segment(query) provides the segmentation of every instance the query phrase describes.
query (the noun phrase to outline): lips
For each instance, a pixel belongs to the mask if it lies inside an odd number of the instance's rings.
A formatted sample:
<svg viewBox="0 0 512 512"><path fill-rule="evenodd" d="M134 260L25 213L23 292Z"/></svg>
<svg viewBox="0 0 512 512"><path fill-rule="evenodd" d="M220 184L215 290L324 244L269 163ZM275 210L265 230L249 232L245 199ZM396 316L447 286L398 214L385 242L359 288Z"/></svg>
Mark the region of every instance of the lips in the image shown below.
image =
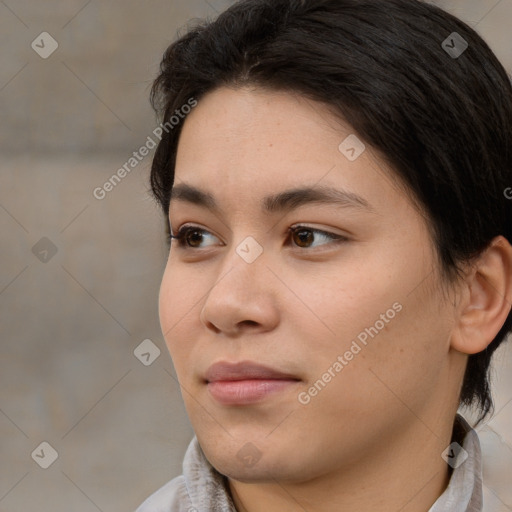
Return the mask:
<svg viewBox="0 0 512 512"><path fill-rule="evenodd" d="M234 363L220 362L212 365L206 373L205 379L209 392L216 401L223 405L247 405L259 402L287 389L298 383L300 379L289 373L251 362L244 362Z"/></svg>
<svg viewBox="0 0 512 512"><path fill-rule="evenodd" d="M301 380L293 375L265 366L250 362L229 363L225 362L219 362L210 366L205 376L206 382L227 381L250 380L258 379L271 380Z"/></svg>

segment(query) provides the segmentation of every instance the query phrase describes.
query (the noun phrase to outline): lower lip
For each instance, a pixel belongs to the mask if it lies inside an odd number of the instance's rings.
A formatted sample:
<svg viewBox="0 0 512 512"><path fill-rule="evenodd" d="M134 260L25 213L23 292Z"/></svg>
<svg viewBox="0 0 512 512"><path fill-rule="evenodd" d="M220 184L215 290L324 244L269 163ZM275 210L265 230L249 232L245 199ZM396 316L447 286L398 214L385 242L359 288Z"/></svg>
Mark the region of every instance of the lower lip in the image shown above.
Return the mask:
<svg viewBox="0 0 512 512"><path fill-rule="evenodd" d="M217 401L224 405L245 405L258 402L274 394L285 390L299 381L295 380L275 379L253 379L251 380L227 381L221 381L209 382L207 386L210 393Z"/></svg>

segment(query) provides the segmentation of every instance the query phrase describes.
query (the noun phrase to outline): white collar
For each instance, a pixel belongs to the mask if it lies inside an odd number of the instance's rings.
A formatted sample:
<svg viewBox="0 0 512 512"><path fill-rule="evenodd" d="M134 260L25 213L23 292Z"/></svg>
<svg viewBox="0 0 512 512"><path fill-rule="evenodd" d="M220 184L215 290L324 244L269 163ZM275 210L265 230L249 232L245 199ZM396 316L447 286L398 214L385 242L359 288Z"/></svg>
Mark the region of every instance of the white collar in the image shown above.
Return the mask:
<svg viewBox="0 0 512 512"><path fill-rule="evenodd" d="M478 436L476 432L466 421L461 415L457 414L456 420L466 433L462 443L462 447L466 452L459 452L459 457L464 457L467 452L467 459L454 469L450 479L448 487L429 510L428 512L481 512L483 508L482 473L482 465L481 450Z"/></svg>

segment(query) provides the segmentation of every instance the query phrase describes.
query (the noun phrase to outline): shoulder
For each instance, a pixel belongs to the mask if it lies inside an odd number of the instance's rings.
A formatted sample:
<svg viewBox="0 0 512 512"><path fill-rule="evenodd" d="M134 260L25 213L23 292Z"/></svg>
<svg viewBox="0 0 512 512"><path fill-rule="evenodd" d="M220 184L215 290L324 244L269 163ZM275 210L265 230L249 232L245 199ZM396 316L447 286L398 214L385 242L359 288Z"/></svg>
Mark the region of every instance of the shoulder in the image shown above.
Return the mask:
<svg viewBox="0 0 512 512"><path fill-rule="evenodd" d="M188 512L209 511L236 512L226 485L226 478L215 470L207 460L200 446L196 437L194 437L188 447L183 462L183 474L175 478L159 489L143 502L135 512Z"/></svg>
<svg viewBox="0 0 512 512"><path fill-rule="evenodd" d="M135 512L189 512L192 506L186 487L184 477L180 475L167 483L150 496L137 508Z"/></svg>

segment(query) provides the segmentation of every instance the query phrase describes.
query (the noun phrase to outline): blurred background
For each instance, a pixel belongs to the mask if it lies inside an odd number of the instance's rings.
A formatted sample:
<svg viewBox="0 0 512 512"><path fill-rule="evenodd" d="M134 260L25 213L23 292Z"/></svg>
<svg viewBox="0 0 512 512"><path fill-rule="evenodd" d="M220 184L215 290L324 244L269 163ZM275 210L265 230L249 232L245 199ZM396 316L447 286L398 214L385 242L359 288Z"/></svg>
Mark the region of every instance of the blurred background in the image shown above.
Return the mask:
<svg viewBox="0 0 512 512"><path fill-rule="evenodd" d="M175 375L159 329L157 303L158 290L167 255L163 233L163 220L148 193L148 175L152 154L134 157L158 125L147 99L164 49L176 38L177 30L193 18L214 17L233 2L226 0L133 0L101 2L97 0L0 0L0 182L1 271L0 275L0 512L50 511L55 512L123 512L135 509L150 493L181 472L182 458L193 433L186 416ZM505 345L496 355L494 368L495 416L479 428L483 448L486 512L512 511L512 348ZM482 34L510 73L512 69L512 0L441 0L436 3L462 18ZM113 186L104 185L122 166L130 171Z"/></svg>

